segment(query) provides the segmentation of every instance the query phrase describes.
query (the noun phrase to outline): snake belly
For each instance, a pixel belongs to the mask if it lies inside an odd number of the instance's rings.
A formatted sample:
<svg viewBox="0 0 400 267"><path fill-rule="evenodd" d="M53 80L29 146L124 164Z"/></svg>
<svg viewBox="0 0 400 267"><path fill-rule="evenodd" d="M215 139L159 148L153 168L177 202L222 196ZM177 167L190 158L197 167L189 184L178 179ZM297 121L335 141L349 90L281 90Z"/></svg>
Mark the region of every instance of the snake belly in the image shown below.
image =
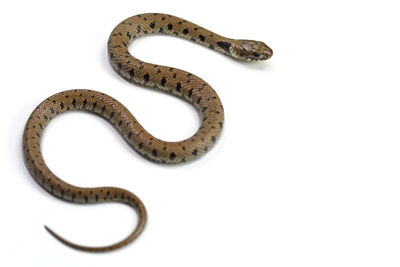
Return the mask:
<svg viewBox="0 0 400 267"><path fill-rule="evenodd" d="M195 75L176 68L147 63L133 57L128 50L129 43L142 36L153 33L164 33L179 36L196 42L233 57L247 57L246 52L252 53L250 60L264 59L261 53L254 50L250 51L236 50L235 40L226 38L185 20L171 15L152 13L133 16L123 21L115 27L108 40L108 54L110 62L118 74L128 81L157 89L177 96L191 103L198 111L201 117L201 123L196 133L188 139L177 142L166 142L155 137L146 131L129 111L121 103L109 96L97 91L80 89L64 91L51 96L38 105L27 121L23 137L23 150L26 165L30 173L37 183L48 192L59 199L76 203L122 202L134 208L137 212L139 218L137 226L128 237L112 245L97 247L82 246L71 242L63 238L46 226L45 227L53 236L63 243L73 248L86 251L108 251L124 246L138 237L144 228L147 218L146 210L139 198L125 189L112 187L88 188L78 187L67 183L58 177L49 169L44 160L40 149L41 139L46 126L53 118L62 113L72 110L80 110L89 112L102 117L112 124L131 147L146 158L156 162L165 163L178 163L192 160L202 155L212 148L220 135L224 120L224 111L219 97L209 84ZM248 40L243 40L241 46L249 47Z"/></svg>

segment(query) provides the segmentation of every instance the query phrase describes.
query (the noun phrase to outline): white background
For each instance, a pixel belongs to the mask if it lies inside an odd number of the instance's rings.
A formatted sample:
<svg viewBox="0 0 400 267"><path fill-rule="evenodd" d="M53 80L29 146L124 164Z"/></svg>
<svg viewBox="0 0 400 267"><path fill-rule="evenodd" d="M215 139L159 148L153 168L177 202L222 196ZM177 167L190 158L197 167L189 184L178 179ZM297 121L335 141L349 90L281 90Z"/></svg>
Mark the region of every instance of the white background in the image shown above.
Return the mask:
<svg viewBox="0 0 400 267"><path fill-rule="evenodd" d="M400 266L400 50L398 1L305 0L301 1L163 1L70 1L3 1L0 7L0 78L1 98L0 209L0 266L308 266ZM148 208L149 222L142 236L129 246L111 253L95 254L79 252L62 245L43 229L44 223L74 242L87 245L107 245L125 237L134 226L136 215L130 208L120 204L74 205L60 201L41 189L28 174L23 164L21 142L24 125L31 111L46 97L66 89L87 88L105 92L125 104L143 125L155 136L170 141L183 139L194 133L199 124L197 112L188 104L177 98L128 83L114 72L107 61L106 44L110 32L122 19L144 12L158 12L174 14L228 37L263 40L276 52L270 61L259 63L241 63L203 47L181 39L161 35L139 39L130 46L131 53L145 61L177 67L195 73L213 86L224 103L226 120L224 131L216 147L202 158L192 163L176 166L159 165L147 161L131 150L107 122L92 115L78 112L60 116L49 125L43 141L43 153L50 168L66 182L81 186L116 186L126 188L139 196Z"/></svg>

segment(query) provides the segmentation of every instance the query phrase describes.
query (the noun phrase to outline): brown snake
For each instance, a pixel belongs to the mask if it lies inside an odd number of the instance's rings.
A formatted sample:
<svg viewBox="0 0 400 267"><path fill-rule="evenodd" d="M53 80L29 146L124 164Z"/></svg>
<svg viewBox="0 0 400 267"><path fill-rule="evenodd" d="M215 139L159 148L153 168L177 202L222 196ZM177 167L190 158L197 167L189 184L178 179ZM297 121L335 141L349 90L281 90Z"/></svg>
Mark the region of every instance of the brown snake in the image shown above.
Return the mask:
<svg viewBox="0 0 400 267"><path fill-rule="evenodd" d="M147 63L134 58L128 51L129 44L135 39L147 34L156 33L165 33L182 37L191 40L232 57L247 60L266 60L272 56L272 50L262 42L247 40L228 39L183 19L165 14L150 13L133 16L123 21L115 27L108 40L108 53L109 59L116 72L128 81L161 90L177 96L193 104L199 112L202 121L198 130L191 138L178 142L168 142L157 139L147 132L124 106L112 97L96 91L79 89L60 92L44 100L31 114L26 124L23 139L23 150L27 168L37 183L54 196L63 200L78 203L96 203L109 201L126 203L134 208L138 214L138 223L134 231L125 239L112 245L100 247L91 247L78 245L70 242L61 237L45 226L49 233L63 243L73 248L86 251L105 251L115 249L125 245L137 238L143 230L147 219L145 207L138 197L124 189L111 187L89 188L76 187L65 182L56 176L47 166L41 154L40 145L42 134L47 124L57 115L70 110L83 110L101 116L114 126L129 145L140 154L153 161L164 163L178 163L192 160L200 156L212 148L219 136L223 126L224 114L221 102L215 91L204 81L195 75L179 69Z"/></svg>

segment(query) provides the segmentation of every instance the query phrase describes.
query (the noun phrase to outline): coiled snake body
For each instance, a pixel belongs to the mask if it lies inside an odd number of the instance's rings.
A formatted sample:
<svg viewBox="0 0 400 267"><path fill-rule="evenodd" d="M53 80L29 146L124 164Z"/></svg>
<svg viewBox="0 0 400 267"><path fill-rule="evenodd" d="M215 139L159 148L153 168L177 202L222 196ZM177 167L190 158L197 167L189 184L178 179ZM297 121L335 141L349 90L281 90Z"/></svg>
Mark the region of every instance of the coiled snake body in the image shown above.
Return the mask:
<svg viewBox="0 0 400 267"><path fill-rule="evenodd" d="M65 244L76 249L88 251L105 251L115 249L127 244L139 236L145 226L147 215L143 203L132 193L124 189L111 187L91 188L76 187L65 182L52 173L45 163L40 150L40 143L43 132L46 126L55 116L69 110L84 110L103 117L113 125L132 148L150 160L163 163L176 163L193 160L208 151L214 144L218 138L223 126L224 114L221 102L215 91L204 81L195 75L179 69L156 65L140 61L132 56L128 51L128 45L135 39L147 34L156 33L165 33L179 36L196 42L215 50L236 58L250 60L264 60L272 57L272 50L262 42L247 40L240 40L228 39L178 17L164 14L149 13L133 16L123 21L115 27L109 38L108 45L108 53L109 59L116 72L128 81L137 83L171 93L192 103L198 110L202 119L199 129L191 138L178 142L165 142L154 137L144 129L124 106L112 97L96 91L79 89L60 92L46 99L33 111L28 120L24 131L23 146L26 165L29 171L38 184L51 194L63 200L78 203L96 203L110 201L126 203L136 209L139 217L138 223L134 231L125 239L112 245L101 247L90 247L78 245L70 242L59 236L47 227L46 228L53 236Z"/></svg>

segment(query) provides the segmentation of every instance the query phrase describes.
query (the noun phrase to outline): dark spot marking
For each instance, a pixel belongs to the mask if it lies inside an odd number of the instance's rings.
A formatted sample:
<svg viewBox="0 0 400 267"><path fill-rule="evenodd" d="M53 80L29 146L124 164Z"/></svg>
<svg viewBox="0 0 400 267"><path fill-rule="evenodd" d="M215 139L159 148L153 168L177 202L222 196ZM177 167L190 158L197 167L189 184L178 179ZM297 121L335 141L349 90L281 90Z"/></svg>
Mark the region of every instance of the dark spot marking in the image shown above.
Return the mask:
<svg viewBox="0 0 400 267"><path fill-rule="evenodd" d="M161 80L161 85L164 86L165 86L165 85L167 81L165 77L164 76Z"/></svg>
<svg viewBox="0 0 400 267"><path fill-rule="evenodd" d="M216 137L214 136L213 137L212 135L211 140L214 144L216 141Z"/></svg>
<svg viewBox="0 0 400 267"><path fill-rule="evenodd" d="M132 132L129 132L128 135L129 140L130 139L132 135Z"/></svg>
<svg viewBox="0 0 400 267"><path fill-rule="evenodd" d="M72 104L75 109L76 107L76 101L77 100L73 99Z"/></svg>
<svg viewBox="0 0 400 267"><path fill-rule="evenodd" d="M227 42L217 42L217 44L220 48L224 49L224 51L228 54L230 54L229 48L231 47L231 43Z"/></svg>
<svg viewBox="0 0 400 267"><path fill-rule="evenodd" d="M173 26L172 24L168 24L168 26L167 24L168 30L172 30Z"/></svg>
<svg viewBox="0 0 400 267"><path fill-rule="evenodd" d="M131 38L131 36L129 30L127 33L127 36L130 40Z"/></svg>
<svg viewBox="0 0 400 267"><path fill-rule="evenodd" d="M201 35L199 35L200 40L204 42L205 40L205 36Z"/></svg>
<svg viewBox="0 0 400 267"><path fill-rule="evenodd" d="M159 156L158 155L158 153L156 149L155 148L152 152L152 155L155 157Z"/></svg>
<svg viewBox="0 0 400 267"><path fill-rule="evenodd" d="M85 99L84 99L82 108L85 109L87 104L87 100Z"/></svg>
<svg viewBox="0 0 400 267"><path fill-rule="evenodd" d="M138 144L138 148L141 149L142 149L143 145L143 142L142 142Z"/></svg>
<svg viewBox="0 0 400 267"><path fill-rule="evenodd" d="M88 201L88 197L86 196L84 196L84 199L87 204Z"/></svg>
<svg viewBox="0 0 400 267"><path fill-rule="evenodd" d="M148 82L150 77L149 73L146 73L144 76L145 83L146 82Z"/></svg>
<svg viewBox="0 0 400 267"><path fill-rule="evenodd" d="M170 159L171 161L175 159L176 157L176 155L173 151L170 155Z"/></svg>
<svg viewBox="0 0 400 267"><path fill-rule="evenodd" d="M138 34L141 30L141 26L139 24L137 27L137 32Z"/></svg>
<svg viewBox="0 0 400 267"><path fill-rule="evenodd" d="M181 84L179 81L176 86L176 90L179 92L181 92Z"/></svg>
<svg viewBox="0 0 400 267"><path fill-rule="evenodd" d="M150 24L150 28L154 29L155 25L155 22L153 22Z"/></svg>
<svg viewBox="0 0 400 267"><path fill-rule="evenodd" d="M201 104L200 103L202 99L202 97L199 97L197 100L197 104Z"/></svg>
<svg viewBox="0 0 400 267"><path fill-rule="evenodd" d="M109 119L111 120L113 117L115 113L113 112L111 112L110 115Z"/></svg>
<svg viewBox="0 0 400 267"><path fill-rule="evenodd" d="M212 45L209 45L210 50L211 49L214 49L214 45L210 44Z"/></svg>
<svg viewBox="0 0 400 267"><path fill-rule="evenodd" d="M104 113L106 109L105 105L104 107L103 105L101 112Z"/></svg>
<svg viewBox="0 0 400 267"><path fill-rule="evenodd" d="M198 152L198 150L196 149L192 151L192 154L195 156L197 156Z"/></svg>
<svg viewBox="0 0 400 267"><path fill-rule="evenodd" d="M121 126L122 125L122 121L121 119L118 123L118 126Z"/></svg>
<svg viewBox="0 0 400 267"><path fill-rule="evenodd" d="M93 111L96 107L97 106L97 102L94 102L92 106L92 109Z"/></svg>
<svg viewBox="0 0 400 267"><path fill-rule="evenodd" d="M54 110L51 106L50 110L52 114L54 114Z"/></svg>
<svg viewBox="0 0 400 267"><path fill-rule="evenodd" d="M60 106L62 110L64 107L64 103L62 102L60 102Z"/></svg>
<svg viewBox="0 0 400 267"><path fill-rule="evenodd" d="M188 96L191 97L192 97L193 91L195 89L191 88L188 93Z"/></svg>
<svg viewBox="0 0 400 267"><path fill-rule="evenodd" d="M187 29L186 27L183 31L183 35L184 33L185 35L189 33L188 27Z"/></svg>
<svg viewBox="0 0 400 267"><path fill-rule="evenodd" d="M132 68L130 71L129 69L129 74L131 78L132 80L134 76L134 71Z"/></svg>

